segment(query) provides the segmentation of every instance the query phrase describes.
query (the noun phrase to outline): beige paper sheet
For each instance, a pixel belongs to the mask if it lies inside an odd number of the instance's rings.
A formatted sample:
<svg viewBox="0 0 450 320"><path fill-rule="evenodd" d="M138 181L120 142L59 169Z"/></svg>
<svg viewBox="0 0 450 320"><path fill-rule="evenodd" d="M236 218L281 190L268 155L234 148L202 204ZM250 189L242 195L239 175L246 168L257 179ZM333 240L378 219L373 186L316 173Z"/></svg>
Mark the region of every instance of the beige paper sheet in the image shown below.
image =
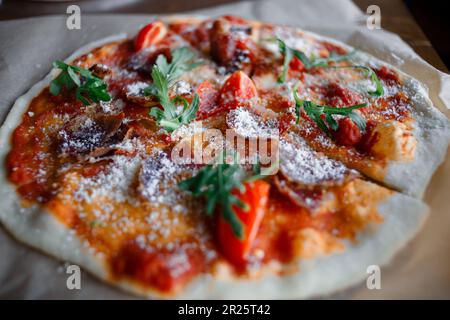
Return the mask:
<svg viewBox="0 0 450 320"><path fill-rule="evenodd" d="M311 1L291 0L244 2L194 12L215 16L223 14L235 14L254 19L299 26L311 31L336 38L387 61L420 80L428 86L433 103L449 117L450 104L450 76L438 71L424 61L396 35L382 30L369 31L366 27L366 16L349 0L334 1L330 0ZM52 61L65 58L82 45L94 40L123 31L133 33L149 20L149 16L137 15L110 15L94 16L82 15L82 30L66 30L65 16L37 18L0 22L0 122L1 124L16 98L25 92L50 71ZM382 290L368 290L364 283L334 295L328 298L379 299L443 298L450 299L450 206L448 200L450 185L450 156L433 177L424 199L431 207L430 217L420 234L387 266L382 268ZM0 227L0 298L55 299L83 299L135 298L98 281L83 271L82 275L82 290L67 290L64 262L57 261L18 243Z"/></svg>

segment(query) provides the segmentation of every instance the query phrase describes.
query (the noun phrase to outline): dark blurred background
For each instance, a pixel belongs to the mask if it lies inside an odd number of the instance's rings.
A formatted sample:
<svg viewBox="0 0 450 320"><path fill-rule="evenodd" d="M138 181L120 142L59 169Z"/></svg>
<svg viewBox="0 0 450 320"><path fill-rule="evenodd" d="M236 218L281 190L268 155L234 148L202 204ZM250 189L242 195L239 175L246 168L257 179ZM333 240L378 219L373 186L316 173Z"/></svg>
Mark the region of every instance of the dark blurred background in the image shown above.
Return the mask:
<svg viewBox="0 0 450 320"><path fill-rule="evenodd" d="M435 0L352 0L364 13L369 5L375 4L381 8L382 16L381 24L383 28L398 34L420 55L431 64L443 71L447 72L450 65L450 20L446 8L449 2L448 0L439 1ZM238 0L112 0L53 1L0 0L0 20L5 20L52 14L64 14L68 5L73 4L79 5L84 13L171 13L209 7L232 2L237 2Z"/></svg>
<svg viewBox="0 0 450 320"><path fill-rule="evenodd" d="M449 8L450 2L446 1L406 0L405 2L408 8L412 13L414 17L430 41L439 54L441 58L449 69L450 67L450 27Z"/></svg>

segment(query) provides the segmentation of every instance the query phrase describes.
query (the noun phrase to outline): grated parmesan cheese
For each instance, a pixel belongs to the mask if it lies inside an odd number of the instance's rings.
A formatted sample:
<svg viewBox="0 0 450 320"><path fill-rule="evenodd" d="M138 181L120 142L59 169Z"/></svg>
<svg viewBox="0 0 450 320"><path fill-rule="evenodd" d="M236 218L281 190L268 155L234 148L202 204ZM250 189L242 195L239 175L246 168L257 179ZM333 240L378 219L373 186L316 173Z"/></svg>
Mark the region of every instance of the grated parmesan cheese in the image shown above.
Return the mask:
<svg viewBox="0 0 450 320"><path fill-rule="evenodd" d="M174 87L175 95L186 95L192 93L192 89L190 84L188 82L181 80L177 82L176 83Z"/></svg>
<svg viewBox="0 0 450 320"><path fill-rule="evenodd" d="M140 81L138 81L136 82L131 84L127 86L127 95L134 96L139 96L143 95L143 93L144 89L148 87L148 84L144 82Z"/></svg>
<svg viewBox="0 0 450 320"><path fill-rule="evenodd" d="M280 140L280 160L281 158L280 168L283 173L293 181L304 184L318 184L327 181L334 181L341 182L350 171L345 165L340 162L329 158L311 149L303 139L295 136L295 141L289 142L285 140Z"/></svg>
<svg viewBox="0 0 450 320"><path fill-rule="evenodd" d="M113 200L120 203L126 202L133 198L130 195L130 186L140 167L142 161L140 157L129 157L121 155L117 155L111 158L113 160L108 166L105 171L100 173L93 177L81 177L77 183L77 188L74 192L75 201L91 203L98 198L105 198Z"/></svg>
<svg viewBox="0 0 450 320"><path fill-rule="evenodd" d="M269 119L268 121L264 121L262 118L245 108L237 108L229 112L227 116L227 123L230 128L234 129L237 134L244 137L253 138L278 138L279 134L279 127L277 119Z"/></svg>
<svg viewBox="0 0 450 320"><path fill-rule="evenodd" d="M185 194L180 192L176 183L176 178L181 172L185 170L182 166L171 161L165 152L158 151L143 162L139 177L140 185L139 190L146 199L152 203L173 205L174 206L180 203ZM177 210L182 210L179 206Z"/></svg>

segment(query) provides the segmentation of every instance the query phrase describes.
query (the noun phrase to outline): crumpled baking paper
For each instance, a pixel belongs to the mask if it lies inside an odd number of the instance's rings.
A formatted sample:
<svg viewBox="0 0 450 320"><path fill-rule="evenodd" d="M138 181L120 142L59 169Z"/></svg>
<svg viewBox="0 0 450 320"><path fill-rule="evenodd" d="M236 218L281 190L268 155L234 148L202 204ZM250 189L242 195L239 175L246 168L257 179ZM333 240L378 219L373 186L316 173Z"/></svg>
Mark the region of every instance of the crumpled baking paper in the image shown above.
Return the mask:
<svg viewBox="0 0 450 320"><path fill-rule="evenodd" d="M349 0L324 0L318 1L292 0L260 1L225 5L191 12L197 14L214 16L233 14L248 18L295 26L343 41L388 62L418 79L428 87L431 99L436 107L450 117L450 76L437 70L422 59L398 36L383 30L370 30L366 28L366 16ZM66 25L66 16L53 16L6 21L0 22L0 123L2 123L15 100L48 73L54 60L65 58L81 46L98 39L121 32L133 34L152 17L148 15L82 15L81 30L67 30ZM335 294L329 298L382 299L450 298L450 213L447 196L450 189L450 161L448 156L445 162L434 175L424 199L431 207L431 215L423 229L413 241L397 255L390 265L381 269L381 290L368 290L365 283ZM0 226L0 298L51 299L126 299L135 297L92 278L87 272L82 272L81 290L69 290L65 284L68 276L65 272L67 263L56 260L20 244Z"/></svg>

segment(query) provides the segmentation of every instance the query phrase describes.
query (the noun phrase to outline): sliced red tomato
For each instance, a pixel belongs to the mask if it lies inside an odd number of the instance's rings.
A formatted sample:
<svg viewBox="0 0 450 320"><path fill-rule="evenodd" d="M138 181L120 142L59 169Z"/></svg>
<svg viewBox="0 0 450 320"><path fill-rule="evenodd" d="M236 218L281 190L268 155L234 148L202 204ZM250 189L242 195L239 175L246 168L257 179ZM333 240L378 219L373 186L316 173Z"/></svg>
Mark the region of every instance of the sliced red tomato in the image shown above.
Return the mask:
<svg viewBox="0 0 450 320"><path fill-rule="evenodd" d="M336 143L340 145L349 146L353 146L359 143L361 139L361 134L360 130L356 124L352 120L348 118L343 118L338 121L339 127L337 131L333 133Z"/></svg>
<svg viewBox="0 0 450 320"><path fill-rule="evenodd" d="M244 184L245 192L241 193L236 191L235 195L249 206L248 212L236 206L234 206L234 211L243 224L244 228L244 234L243 239L237 238L228 222L221 215L218 220L218 226L217 235L219 244L222 252L227 259L234 265L238 267L243 267L245 265L259 228L267 207L269 194L270 185L264 181L260 180Z"/></svg>
<svg viewBox="0 0 450 320"><path fill-rule="evenodd" d="M154 22L147 25L141 29L136 37L135 42L135 51L139 51L157 43L164 38L167 32L167 29L163 23L159 21Z"/></svg>
<svg viewBox="0 0 450 320"><path fill-rule="evenodd" d="M204 119L210 116L219 111L218 104L219 90L214 87L211 83L207 81L203 81L198 87L196 91L199 97L199 108L197 116L197 119Z"/></svg>
<svg viewBox="0 0 450 320"><path fill-rule="evenodd" d="M296 57L294 57L291 61L289 65L289 69L288 71L291 78L296 78L302 81L304 81L304 75L305 67L302 61Z"/></svg>
<svg viewBox="0 0 450 320"><path fill-rule="evenodd" d="M253 82L244 72L240 71L236 71L227 79L220 91L219 104L222 110L229 110L234 109L244 104L249 100L257 96L257 90Z"/></svg>
<svg viewBox="0 0 450 320"><path fill-rule="evenodd" d="M305 66L304 65L300 59L296 57L294 57L291 61L289 65L289 69L293 71L303 71L305 70Z"/></svg>

